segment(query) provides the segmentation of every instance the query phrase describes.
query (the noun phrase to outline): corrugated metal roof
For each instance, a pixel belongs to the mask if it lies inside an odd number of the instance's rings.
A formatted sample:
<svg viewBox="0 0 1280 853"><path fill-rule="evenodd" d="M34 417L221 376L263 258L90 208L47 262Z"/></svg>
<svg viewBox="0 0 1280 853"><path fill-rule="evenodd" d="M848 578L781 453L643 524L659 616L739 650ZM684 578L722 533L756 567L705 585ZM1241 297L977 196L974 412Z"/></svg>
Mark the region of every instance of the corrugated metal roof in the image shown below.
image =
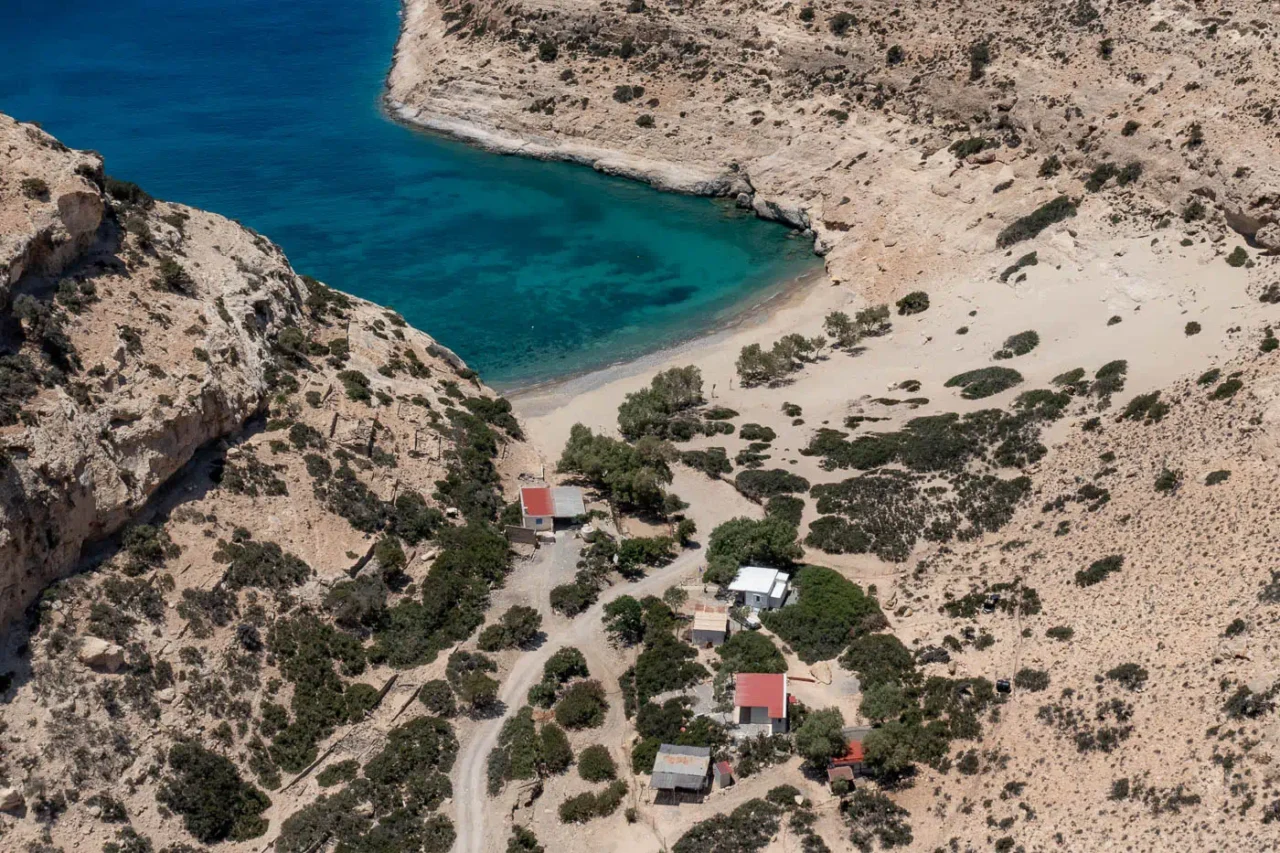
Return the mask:
<svg viewBox="0 0 1280 853"><path fill-rule="evenodd" d="M734 701L735 707L764 707L768 709L769 718L782 720L786 715L786 676L782 674L751 674L737 673L735 677L735 692Z"/></svg>
<svg viewBox="0 0 1280 853"><path fill-rule="evenodd" d="M678 788L688 790L700 790L705 786L710 764L711 749L707 747L703 747L662 744L655 759L651 780L651 787L666 790Z"/></svg>
<svg viewBox="0 0 1280 853"><path fill-rule="evenodd" d="M581 489L574 487L553 487L551 491L554 516L558 518L574 518L586 514L585 503Z"/></svg>
<svg viewBox="0 0 1280 853"><path fill-rule="evenodd" d="M523 515L532 516L554 516L553 508L552 491L547 487L522 487L520 492Z"/></svg>
<svg viewBox="0 0 1280 853"><path fill-rule="evenodd" d="M654 773L651 777L651 787L660 790L670 790L679 789L695 791L701 791L706 785L706 775L701 776L688 774L665 773Z"/></svg>

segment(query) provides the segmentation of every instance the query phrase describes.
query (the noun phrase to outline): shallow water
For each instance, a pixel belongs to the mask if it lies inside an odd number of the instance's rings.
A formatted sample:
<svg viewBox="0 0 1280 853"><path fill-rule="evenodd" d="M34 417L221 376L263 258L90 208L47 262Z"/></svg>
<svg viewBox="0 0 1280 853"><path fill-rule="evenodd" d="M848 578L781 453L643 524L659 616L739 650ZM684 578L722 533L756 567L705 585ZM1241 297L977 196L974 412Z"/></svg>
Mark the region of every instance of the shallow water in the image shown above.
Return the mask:
<svg viewBox="0 0 1280 853"><path fill-rule="evenodd" d="M216 211L250 225L281 245L299 271L393 308L460 354L490 382L508 387L554 378L629 358L694 335L817 265L806 242L715 201L667 195L581 167L498 156L408 130L386 119L378 102L398 28L396 0L119 0L111 4L48 0L7 9L0 33L0 111L41 124L69 145L102 151L110 174L137 182L156 196Z"/></svg>

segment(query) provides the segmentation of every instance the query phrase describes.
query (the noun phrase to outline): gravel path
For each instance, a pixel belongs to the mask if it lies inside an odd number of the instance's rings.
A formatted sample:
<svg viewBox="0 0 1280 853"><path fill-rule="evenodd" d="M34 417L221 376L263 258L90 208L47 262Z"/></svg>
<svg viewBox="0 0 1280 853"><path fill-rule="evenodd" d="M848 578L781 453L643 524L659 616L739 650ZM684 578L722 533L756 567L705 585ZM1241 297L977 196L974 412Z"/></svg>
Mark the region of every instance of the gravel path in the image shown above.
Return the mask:
<svg viewBox="0 0 1280 853"><path fill-rule="evenodd" d="M506 678L499 692L499 698L505 708L502 715L484 721L465 745L459 757L457 776L454 780L457 832L454 853L484 853L488 850L502 848L503 840L489 838L493 813L487 795L487 762L505 720L525 705L527 690L541 679L542 669L547 659L562 647L573 645L582 649L594 674L601 675L598 654L592 652L605 642L601 620L605 604L623 595L638 597L661 592L677 578L699 564L702 551L685 551L671 564L655 571L636 583L619 583L603 591L598 602L533 651L522 654ZM550 554L528 564L535 573L561 564L571 552L576 562L576 549L570 541L563 540L550 547ZM544 614L544 625L553 618L546 593L538 595L536 606ZM524 581L541 588L540 574L528 578Z"/></svg>

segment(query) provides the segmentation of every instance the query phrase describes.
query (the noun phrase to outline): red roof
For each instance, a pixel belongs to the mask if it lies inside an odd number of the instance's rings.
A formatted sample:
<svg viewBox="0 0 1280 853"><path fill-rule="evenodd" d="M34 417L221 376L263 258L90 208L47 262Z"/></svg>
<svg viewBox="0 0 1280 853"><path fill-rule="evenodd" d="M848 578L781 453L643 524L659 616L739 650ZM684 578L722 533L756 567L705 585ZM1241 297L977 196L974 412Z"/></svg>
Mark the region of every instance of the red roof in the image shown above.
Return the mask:
<svg viewBox="0 0 1280 853"><path fill-rule="evenodd" d="M547 487L521 487L521 501L523 513L529 516L552 516L554 512L554 507L551 489Z"/></svg>
<svg viewBox="0 0 1280 853"><path fill-rule="evenodd" d="M732 769L730 765L727 761L721 761L714 764L715 771L723 775L732 775Z"/></svg>
<svg viewBox="0 0 1280 853"><path fill-rule="evenodd" d="M786 697L785 674L748 674L738 673L735 677L735 707L766 707L770 718L780 719L786 716Z"/></svg>
<svg viewBox="0 0 1280 853"><path fill-rule="evenodd" d="M860 763L864 761L864 754L862 742L857 741L850 741L845 755L832 760L832 765L837 766L849 764Z"/></svg>

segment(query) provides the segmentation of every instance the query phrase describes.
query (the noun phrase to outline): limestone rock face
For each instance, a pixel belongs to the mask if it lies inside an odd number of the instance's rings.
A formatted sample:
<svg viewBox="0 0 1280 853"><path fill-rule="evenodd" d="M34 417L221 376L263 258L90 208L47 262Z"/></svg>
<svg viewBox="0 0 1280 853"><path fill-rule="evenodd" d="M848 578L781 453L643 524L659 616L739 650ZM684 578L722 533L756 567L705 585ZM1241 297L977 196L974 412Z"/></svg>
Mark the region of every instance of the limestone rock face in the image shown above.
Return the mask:
<svg viewBox="0 0 1280 853"><path fill-rule="evenodd" d="M222 217L146 199L126 205L103 192L102 161L94 154L72 151L38 129L0 115L0 319L6 319L16 298L28 293L58 317L79 363L55 381L46 373L19 418L0 419L0 631L16 618L46 584L68 573L82 557L84 548L118 532L203 445L239 431L266 403L274 334L300 316L306 288L276 245ZM66 283L93 290L84 307L69 311L52 291ZM0 356L18 354L42 366L38 341L0 341ZM180 287L158 286L167 259L181 268Z"/></svg>

